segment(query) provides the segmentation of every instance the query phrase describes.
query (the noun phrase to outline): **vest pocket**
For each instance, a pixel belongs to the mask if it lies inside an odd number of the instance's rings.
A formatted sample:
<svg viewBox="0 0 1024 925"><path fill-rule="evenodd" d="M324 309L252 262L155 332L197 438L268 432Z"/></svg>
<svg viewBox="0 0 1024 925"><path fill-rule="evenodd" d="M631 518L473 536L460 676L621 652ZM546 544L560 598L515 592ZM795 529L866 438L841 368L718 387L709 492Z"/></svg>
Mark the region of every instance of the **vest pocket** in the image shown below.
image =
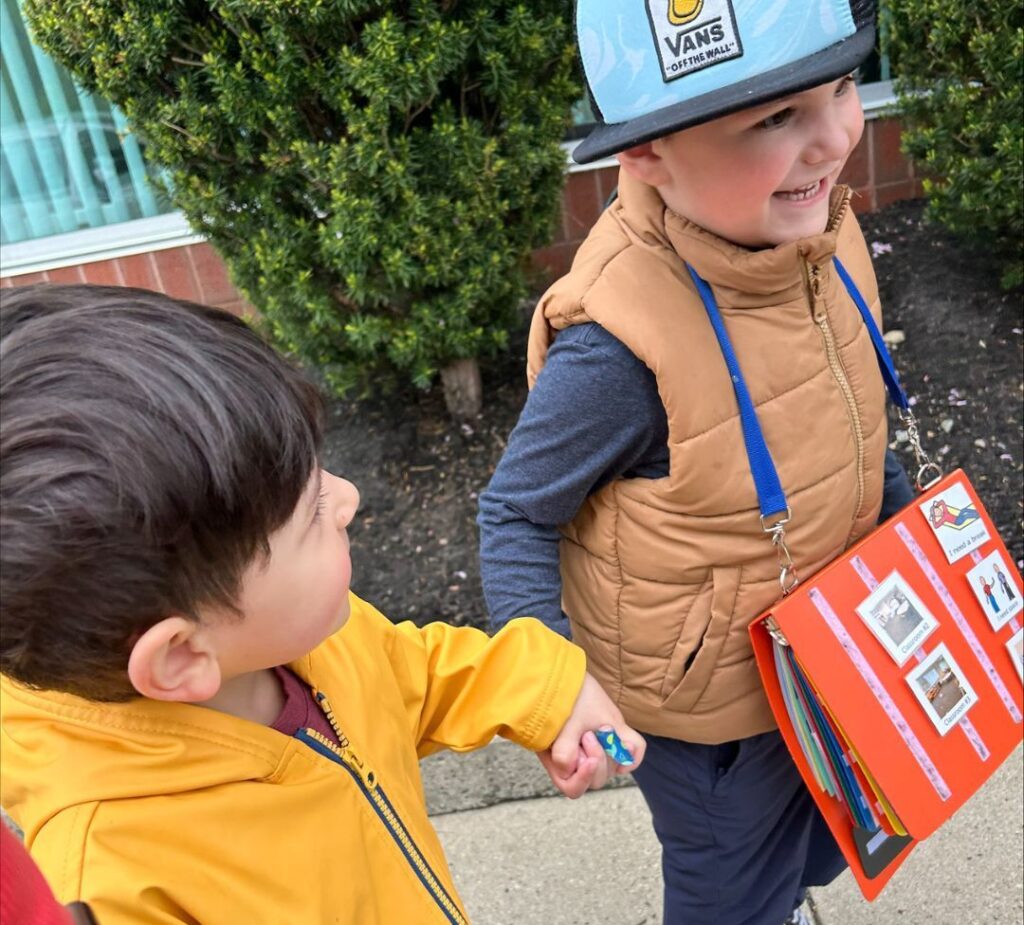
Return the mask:
<svg viewBox="0 0 1024 925"><path fill-rule="evenodd" d="M740 569L735 566L710 569L711 585L710 593L700 595L683 619L675 649L669 663L662 689L662 707L673 712L689 712L707 689L730 630L739 583Z"/></svg>

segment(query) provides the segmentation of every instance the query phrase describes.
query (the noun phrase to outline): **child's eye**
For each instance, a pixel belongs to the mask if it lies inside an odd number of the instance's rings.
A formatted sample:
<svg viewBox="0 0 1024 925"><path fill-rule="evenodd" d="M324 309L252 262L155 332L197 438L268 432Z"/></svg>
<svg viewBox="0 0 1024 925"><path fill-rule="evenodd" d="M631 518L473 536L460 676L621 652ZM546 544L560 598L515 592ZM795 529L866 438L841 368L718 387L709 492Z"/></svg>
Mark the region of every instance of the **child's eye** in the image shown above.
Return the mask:
<svg viewBox="0 0 1024 925"><path fill-rule="evenodd" d="M836 89L835 94L837 97L845 94L856 81L856 72L843 78L839 83Z"/></svg>
<svg viewBox="0 0 1024 925"><path fill-rule="evenodd" d="M792 114L792 108L786 108L765 118L756 126L761 129L771 129L780 127L786 123Z"/></svg>

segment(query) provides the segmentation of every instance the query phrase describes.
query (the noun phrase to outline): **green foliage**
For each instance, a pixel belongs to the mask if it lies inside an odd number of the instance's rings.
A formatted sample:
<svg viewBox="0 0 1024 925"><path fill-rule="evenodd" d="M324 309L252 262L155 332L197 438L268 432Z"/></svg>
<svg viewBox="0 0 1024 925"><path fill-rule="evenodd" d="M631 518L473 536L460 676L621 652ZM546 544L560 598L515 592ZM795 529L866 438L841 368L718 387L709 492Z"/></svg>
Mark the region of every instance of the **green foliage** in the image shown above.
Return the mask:
<svg viewBox="0 0 1024 925"><path fill-rule="evenodd" d="M320 368L338 392L397 370L423 388L448 360L485 355L503 346L524 288L528 252L547 241L557 212L565 159L559 144L578 93L568 6L557 0L535 0L517 5L473 0L212 0L26 0L24 10L38 42L86 86L118 104L147 145L147 156L166 169L172 200L223 255L236 282L259 310L279 343Z"/></svg>
<svg viewBox="0 0 1024 925"><path fill-rule="evenodd" d="M1020 285L1024 266L1024 100L1021 63L1024 58L1024 6L1017 0L991 0L981 3L954 4L944 0L890 0L885 13L901 106L907 128L903 146L933 178L925 181L931 215L970 241L994 249L1004 263L1004 286Z"/></svg>

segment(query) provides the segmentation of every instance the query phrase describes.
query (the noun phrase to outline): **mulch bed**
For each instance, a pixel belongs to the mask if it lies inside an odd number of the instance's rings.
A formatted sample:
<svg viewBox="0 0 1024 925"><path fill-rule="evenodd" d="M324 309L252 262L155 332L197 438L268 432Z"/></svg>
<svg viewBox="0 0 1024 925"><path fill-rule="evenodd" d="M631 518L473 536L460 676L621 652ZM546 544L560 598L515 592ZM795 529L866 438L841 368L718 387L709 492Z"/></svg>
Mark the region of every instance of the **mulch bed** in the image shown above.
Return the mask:
<svg viewBox="0 0 1024 925"><path fill-rule="evenodd" d="M525 399L524 357L527 316L509 354L484 365L485 405L481 417L470 425L457 425L448 418L439 393L406 393L372 401L336 401L330 406L325 465L355 482L362 493L361 510L352 528L353 588L394 619L411 619L421 624L439 618L456 624L487 625L477 562L476 500L488 481ZM1022 409L1024 405L1022 291L1002 292L997 268L922 219L922 202L900 203L861 220L866 239L873 249L888 332L902 331L906 339L894 349L894 358L921 425L926 444L945 470L966 468L1020 568L1024 549ZM890 435L910 471L914 460L895 423Z"/></svg>

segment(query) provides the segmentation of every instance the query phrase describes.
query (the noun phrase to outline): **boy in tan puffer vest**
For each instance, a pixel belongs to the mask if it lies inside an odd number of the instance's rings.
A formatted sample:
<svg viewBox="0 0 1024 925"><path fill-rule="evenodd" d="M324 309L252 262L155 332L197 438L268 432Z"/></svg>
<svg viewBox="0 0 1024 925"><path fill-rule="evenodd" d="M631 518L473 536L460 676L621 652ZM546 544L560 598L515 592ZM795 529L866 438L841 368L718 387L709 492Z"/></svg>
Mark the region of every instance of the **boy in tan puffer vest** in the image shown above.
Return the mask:
<svg viewBox="0 0 1024 925"><path fill-rule="evenodd" d="M618 197L596 224L567 275L546 292L535 313L528 350L531 394L480 506L482 574L492 621L499 625L518 615L535 615L584 646L592 670L632 724L648 736L646 763L635 773L662 843L666 925L772 925L799 920L806 886L830 882L845 863L784 748L760 685L747 634L748 622L780 596L779 562L763 528L732 382L696 280L707 282L722 318L791 508L786 540L799 574L808 576L913 497L905 472L887 448L885 393L867 330L832 261L839 257L878 320L878 294L870 258L838 175L862 134L863 116L852 73L874 48L874 3L852 0L760 4L745 0L577 0L577 29L584 70L600 124L573 154L582 163L616 153L620 166Z"/></svg>

